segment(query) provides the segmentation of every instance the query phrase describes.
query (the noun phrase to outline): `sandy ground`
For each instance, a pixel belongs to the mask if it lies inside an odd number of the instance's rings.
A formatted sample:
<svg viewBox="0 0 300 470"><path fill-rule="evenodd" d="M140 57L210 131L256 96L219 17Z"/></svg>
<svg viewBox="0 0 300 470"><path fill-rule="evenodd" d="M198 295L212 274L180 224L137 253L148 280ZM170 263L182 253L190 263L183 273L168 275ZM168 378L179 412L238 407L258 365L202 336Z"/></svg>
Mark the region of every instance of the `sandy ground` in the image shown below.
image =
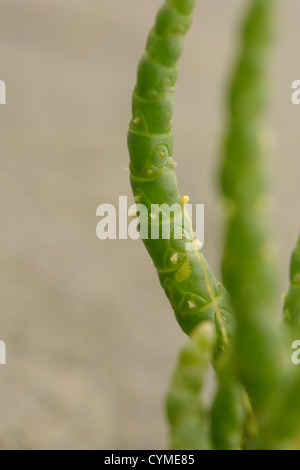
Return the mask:
<svg viewBox="0 0 300 470"><path fill-rule="evenodd" d="M0 338L6 342L8 364L0 367L0 448L7 449L144 449L165 448L167 440L163 400L178 349L185 339L175 321L141 241L99 241L95 234L97 205L106 202L117 203L119 195L130 195L126 135L130 113L130 96L134 84L136 66L160 0L52 0L48 2L37 0L2 0L0 22L0 78L7 83L7 105L0 108L1 159L0 182L1 245L0 252ZM223 125L223 96L229 68L236 49L235 39L239 16L247 2L243 0L199 0L194 26L187 39L176 96L175 130L175 159L179 164L179 181L182 194L189 194L193 202L206 204L205 255L218 274L221 249L221 215L216 187L216 172ZM278 143L269 155L270 183L274 198L274 236L279 248L281 291L286 290L289 255L299 230L299 160L298 156L300 108L291 104L291 82L300 78L297 49L300 20L299 0L284 0L281 8L279 32L271 74L271 105L269 122Z"/></svg>

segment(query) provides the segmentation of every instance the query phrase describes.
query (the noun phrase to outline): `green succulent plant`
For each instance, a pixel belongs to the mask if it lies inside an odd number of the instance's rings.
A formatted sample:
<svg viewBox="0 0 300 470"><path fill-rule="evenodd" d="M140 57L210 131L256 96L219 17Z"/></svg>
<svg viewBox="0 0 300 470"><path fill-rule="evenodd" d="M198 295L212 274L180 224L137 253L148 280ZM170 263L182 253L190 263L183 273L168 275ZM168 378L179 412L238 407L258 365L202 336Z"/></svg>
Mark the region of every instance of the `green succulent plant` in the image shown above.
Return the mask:
<svg viewBox="0 0 300 470"><path fill-rule="evenodd" d="M170 448L175 449L224 449L228 450L249 449L300 449L300 375L291 360L291 344L300 329L300 240L291 258L291 287L285 299L283 321L280 327L277 311L280 299L277 293L277 266L268 221L268 194L264 158L263 119L267 101L267 69L274 31L277 0L251 0L241 32L241 48L228 95L226 136L223 151L220 184L225 210L225 244L222 262L222 283L217 281L194 238L185 208L188 197L179 195L173 159L173 142L172 123L174 88L178 74L178 61L183 50L183 39L192 23L196 0L166 0L149 35L145 53L139 64L132 104L132 116L128 136L131 184L136 203L146 206L148 234L143 240L157 270L160 282L169 299L179 324L191 338L181 352L166 400L167 414L170 431ZM210 405L204 404L202 392L210 365L215 369L216 383ZM166 212L161 220L151 212L152 204L174 206L173 212ZM155 239L151 235L154 225L162 232L166 223L170 228L170 236L166 239L161 236ZM186 239L191 239L195 245L193 250L187 248Z"/></svg>

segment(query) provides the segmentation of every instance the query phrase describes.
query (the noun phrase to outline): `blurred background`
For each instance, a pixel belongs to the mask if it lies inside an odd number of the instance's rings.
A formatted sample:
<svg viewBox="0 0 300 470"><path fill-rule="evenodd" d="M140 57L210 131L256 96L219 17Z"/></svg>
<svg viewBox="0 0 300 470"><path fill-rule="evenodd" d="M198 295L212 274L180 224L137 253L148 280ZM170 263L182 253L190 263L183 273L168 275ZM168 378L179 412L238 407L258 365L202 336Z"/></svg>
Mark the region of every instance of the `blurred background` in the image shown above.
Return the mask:
<svg viewBox="0 0 300 470"><path fill-rule="evenodd" d="M0 214L1 220L0 245L0 337L7 345L7 366L0 366L0 449L163 449L168 444L163 401L179 349L186 339L175 320L141 241L101 241L96 238L96 207L103 202L117 204L119 195L130 195L126 136L130 114L131 93L135 83L136 67L161 0L50 0L2 0L0 20L0 78L7 84L7 104L0 109ZM174 119L175 147L174 158L178 163L178 176L181 194L189 194L192 203L205 203L205 255L218 276L221 255L222 217L217 188L217 173L224 122L224 93L237 48L237 30L248 0L199 0L193 28L187 37L176 94L176 109ZM300 4L298 0L284 0L280 9L278 31L270 73L270 110L267 122L272 132L273 147L269 153L270 185L274 200L273 223L274 238L278 246L280 269L280 293L287 289L289 257L299 231L299 136L300 108L291 104L291 82L300 78L297 50L300 21Z"/></svg>

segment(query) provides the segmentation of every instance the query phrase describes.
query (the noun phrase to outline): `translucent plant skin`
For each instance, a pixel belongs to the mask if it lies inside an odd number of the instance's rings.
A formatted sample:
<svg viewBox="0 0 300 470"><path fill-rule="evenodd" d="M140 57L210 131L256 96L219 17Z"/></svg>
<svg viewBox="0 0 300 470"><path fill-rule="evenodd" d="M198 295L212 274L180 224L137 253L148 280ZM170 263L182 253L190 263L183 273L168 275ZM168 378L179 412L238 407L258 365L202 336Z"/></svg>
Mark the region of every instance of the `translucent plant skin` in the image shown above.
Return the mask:
<svg viewBox="0 0 300 470"><path fill-rule="evenodd" d="M174 88L178 73L178 61L183 49L183 39L191 25L196 0L167 0L158 13L155 24L149 35L145 52L138 66L137 81L132 100L132 118L128 135L128 145L130 157L131 186L137 203L147 207L149 216L149 238L143 240L157 270L160 282L174 310L177 319L184 332L188 334L202 321L209 320L215 324L217 335L217 355L233 335L234 323L231 313L228 295L222 284L216 280L207 262L199 250L186 250L186 237L192 235L183 229L188 226L187 216L184 209L184 200L179 195L174 163L172 159L173 145L172 119L174 95ZM167 204L171 208L175 203L179 209L175 215L164 219L164 224L170 224L171 230L170 239L151 239L151 226L158 223L162 229L162 222L151 219L151 204ZM179 217L182 221L182 239L176 239L174 232L174 223Z"/></svg>

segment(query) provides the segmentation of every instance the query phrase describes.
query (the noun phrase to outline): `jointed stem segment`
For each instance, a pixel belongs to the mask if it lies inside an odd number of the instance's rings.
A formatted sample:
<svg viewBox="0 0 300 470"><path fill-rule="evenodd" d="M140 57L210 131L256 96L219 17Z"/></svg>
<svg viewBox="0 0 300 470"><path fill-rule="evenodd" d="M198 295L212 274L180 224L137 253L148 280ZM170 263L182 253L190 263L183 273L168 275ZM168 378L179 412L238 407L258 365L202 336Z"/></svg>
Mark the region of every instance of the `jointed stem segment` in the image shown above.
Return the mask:
<svg viewBox="0 0 300 470"><path fill-rule="evenodd" d="M155 25L149 35L145 53L141 60L138 68L137 81L132 100L132 118L128 135L128 144L130 155L131 185L135 197L151 212L151 204L166 204L170 207L176 204L181 204L182 233L184 234L184 221L189 222L182 200L179 194L172 156L173 148L172 117L173 113L174 89L178 73L178 60L182 52L184 36L192 24L192 14L196 1L178 0L168 0L158 13ZM185 236L181 240L174 237L174 219L170 216L171 235L169 240L147 238L144 242L158 272L160 282L168 297L181 327L189 335L201 321L210 320L215 324L217 332L217 354L221 351L232 336L234 327L228 296L222 284L216 281L206 261L198 249L187 251ZM158 223L149 217L149 234L151 231L151 224Z"/></svg>

